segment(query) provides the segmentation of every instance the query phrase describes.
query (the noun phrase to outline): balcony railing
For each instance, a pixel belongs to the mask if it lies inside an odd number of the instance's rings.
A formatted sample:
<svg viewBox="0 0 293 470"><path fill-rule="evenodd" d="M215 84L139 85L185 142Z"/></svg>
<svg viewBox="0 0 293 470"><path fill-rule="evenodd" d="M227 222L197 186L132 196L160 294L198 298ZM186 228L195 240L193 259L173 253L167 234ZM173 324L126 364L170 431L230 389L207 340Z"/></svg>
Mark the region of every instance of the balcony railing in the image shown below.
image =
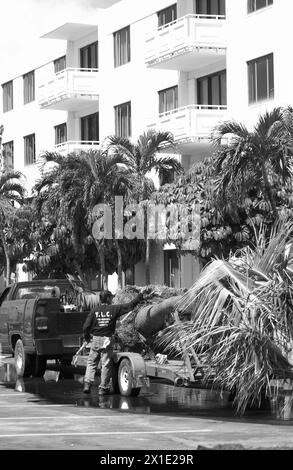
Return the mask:
<svg viewBox="0 0 293 470"><path fill-rule="evenodd" d="M57 73L48 79L48 81L39 86L39 104L41 108L52 107L59 109L67 109L62 105L58 107L58 103L68 100L71 105L71 100L78 99L98 99L99 95L98 69L87 69L67 68Z"/></svg>
<svg viewBox="0 0 293 470"><path fill-rule="evenodd" d="M169 59L195 50L199 53L209 49L209 52L224 53L226 48L223 30L225 25L225 16L193 15L187 15L172 22L162 26L153 33L147 36L146 41L146 65L153 66Z"/></svg>
<svg viewBox="0 0 293 470"><path fill-rule="evenodd" d="M64 155L66 155L72 152L86 151L91 150L95 150L99 149L100 143L99 141L67 141L62 143L54 145L54 150Z"/></svg>
<svg viewBox="0 0 293 470"><path fill-rule="evenodd" d="M209 141L213 129L220 121L225 120L227 106L201 105L188 105L188 106L176 109L165 113L159 114L155 120L149 123L147 127L170 132L174 135L174 139L176 143L200 142Z"/></svg>

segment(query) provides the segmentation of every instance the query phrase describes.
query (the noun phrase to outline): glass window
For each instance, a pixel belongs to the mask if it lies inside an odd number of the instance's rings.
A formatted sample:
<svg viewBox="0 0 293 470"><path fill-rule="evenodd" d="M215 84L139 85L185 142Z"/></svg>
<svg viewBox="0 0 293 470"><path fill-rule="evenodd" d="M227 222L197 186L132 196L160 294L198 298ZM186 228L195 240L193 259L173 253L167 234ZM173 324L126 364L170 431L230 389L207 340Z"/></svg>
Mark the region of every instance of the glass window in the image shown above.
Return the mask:
<svg viewBox="0 0 293 470"><path fill-rule="evenodd" d="M114 66L117 67L123 65L131 61L130 44L130 28L129 26L125 28L118 31L114 33L113 38L114 36Z"/></svg>
<svg viewBox="0 0 293 470"><path fill-rule="evenodd" d="M57 73L65 69L66 69L66 56L64 56L59 58L55 60L54 61L54 69L55 73Z"/></svg>
<svg viewBox="0 0 293 470"><path fill-rule="evenodd" d="M158 27L160 27L169 23L176 20L177 18L177 5L175 4L169 7L162 10L157 13L158 17Z"/></svg>
<svg viewBox="0 0 293 470"><path fill-rule="evenodd" d="M165 113L167 112L178 108L178 86L174 86L167 89L162 90L158 92L159 94L159 113Z"/></svg>
<svg viewBox="0 0 293 470"><path fill-rule="evenodd" d="M13 109L13 81L10 81L2 85L3 95L3 112L7 112Z"/></svg>
<svg viewBox="0 0 293 470"><path fill-rule="evenodd" d="M131 137L131 102L128 102L114 107L115 113L115 134L120 137L128 138Z"/></svg>
<svg viewBox="0 0 293 470"><path fill-rule="evenodd" d="M34 164L36 160L35 143L35 134L30 134L32 135L25 136L24 139L24 156L25 162L24 160L25 165L29 165Z"/></svg>
<svg viewBox="0 0 293 470"><path fill-rule="evenodd" d="M251 13L255 11L269 6L273 4L273 0L248 0L248 4L247 9L248 7L248 13Z"/></svg>
<svg viewBox="0 0 293 470"><path fill-rule="evenodd" d="M252 61L248 62L248 81L249 99L249 103L252 103L264 100L274 98L274 73L273 54L265 56Z"/></svg>
<svg viewBox="0 0 293 470"><path fill-rule="evenodd" d="M35 76L34 71L33 71L23 75L24 99L24 104L26 104L35 100Z"/></svg>
<svg viewBox="0 0 293 470"><path fill-rule="evenodd" d="M67 126L66 122L61 124L54 127L55 131L55 145L57 145L63 143L67 141Z"/></svg>
<svg viewBox="0 0 293 470"><path fill-rule="evenodd" d="M3 157L3 170L12 170L14 167L14 142L12 141L8 142L3 144L3 153L2 151Z"/></svg>
<svg viewBox="0 0 293 470"><path fill-rule="evenodd" d="M208 105L223 106L227 105L226 79L226 70L197 79L197 89L198 105Z"/></svg>
<svg viewBox="0 0 293 470"><path fill-rule="evenodd" d="M93 68L98 69L98 42L95 42L91 44L84 47L80 49L80 67L88 69L89 68Z"/></svg>
<svg viewBox="0 0 293 470"><path fill-rule="evenodd" d="M226 4L225 0L195 0L195 10L197 15L206 15L225 16L226 14Z"/></svg>
<svg viewBox="0 0 293 470"><path fill-rule="evenodd" d="M81 140L84 141L94 141L98 142L99 140L99 113L93 113L95 114L88 115L81 118Z"/></svg>

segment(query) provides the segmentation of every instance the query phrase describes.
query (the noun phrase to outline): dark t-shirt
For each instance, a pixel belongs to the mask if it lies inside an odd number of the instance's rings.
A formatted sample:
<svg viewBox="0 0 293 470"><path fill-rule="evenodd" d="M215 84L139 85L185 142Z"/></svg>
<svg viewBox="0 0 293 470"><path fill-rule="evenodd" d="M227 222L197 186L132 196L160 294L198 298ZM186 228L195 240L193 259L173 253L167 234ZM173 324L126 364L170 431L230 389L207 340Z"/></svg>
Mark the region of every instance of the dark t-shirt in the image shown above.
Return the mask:
<svg viewBox="0 0 293 470"><path fill-rule="evenodd" d="M83 331L85 339L89 339L90 334L97 336L111 336L115 333L116 322L119 317L131 311L137 304L142 299L142 295L140 293L134 300L126 304L108 305L102 304L91 311L87 317L83 326Z"/></svg>

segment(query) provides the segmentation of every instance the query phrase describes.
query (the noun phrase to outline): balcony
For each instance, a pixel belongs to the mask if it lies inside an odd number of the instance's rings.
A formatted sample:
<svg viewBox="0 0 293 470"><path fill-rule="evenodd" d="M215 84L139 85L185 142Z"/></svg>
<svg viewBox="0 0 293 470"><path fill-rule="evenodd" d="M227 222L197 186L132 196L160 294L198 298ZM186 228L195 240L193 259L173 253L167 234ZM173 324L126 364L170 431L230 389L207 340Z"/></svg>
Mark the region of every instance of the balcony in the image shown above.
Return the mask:
<svg viewBox="0 0 293 470"><path fill-rule="evenodd" d="M145 61L147 66L149 67L173 70L190 71L196 68L218 63L225 66L226 54L226 47L224 35L225 21L225 16L187 15L159 28L156 32L148 36L146 40L146 56Z"/></svg>
<svg viewBox="0 0 293 470"><path fill-rule="evenodd" d="M179 151L183 152L206 147L210 140L212 130L219 122L225 120L227 107L225 106L197 105L188 105L188 106L173 110L166 113L159 114L156 120L146 126L149 128L154 128L157 130L172 132Z"/></svg>
<svg viewBox="0 0 293 470"><path fill-rule="evenodd" d="M67 141L62 143L61 143L54 146L54 151L55 151L63 155L66 155L72 152L87 151L92 150L94 151L99 149L100 147L100 142L98 141Z"/></svg>
<svg viewBox="0 0 293 470"><path fill-rule="evenodd" d="M99 97L99 76L98 69L82 69L68 68L55 74L46 82L39 86L39 105L41 109L50 109L70 111L74 111L82 107L87 105L92 101L98 101Z"/></svg>

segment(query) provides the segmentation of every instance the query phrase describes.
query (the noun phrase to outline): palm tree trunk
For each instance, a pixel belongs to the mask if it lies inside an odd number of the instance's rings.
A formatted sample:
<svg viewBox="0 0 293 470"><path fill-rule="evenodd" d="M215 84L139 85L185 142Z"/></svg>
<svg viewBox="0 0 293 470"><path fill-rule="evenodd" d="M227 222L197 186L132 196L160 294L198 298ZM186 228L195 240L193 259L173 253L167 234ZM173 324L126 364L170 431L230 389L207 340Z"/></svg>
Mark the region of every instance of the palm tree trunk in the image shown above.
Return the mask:
<svg viewBox="0 0 293 470"><path fill-rule="evenodd" d="M103 249L100 249L99 254L100 263L101 267L102 281L103 288L104 290L108 290L108 276L106 272L105 263L105 258Z"/></svg>
<svg viewBox="0 0 293 470"><path fill-rule="evenodd" d="M6 285L8 285L10 284L11 270L10 255L9 257L8 248L5 239L4 235L2 233L1 238L1 239L5 256L6 260Z"/></svg>
<svg viewBox="0 0 293 470"><path fill-rule="evenodd" d="M82 271L80 266L74 258L73 265L74 263L74 267L79 276L83 283L84 283L85 287L89 288L89 284L86 277Z"/></svg>
<svg viewBox="0 0 293 470"><path fill-rule="evenodd" d="M117 267L118 281L118 288L121 289L122 289L122 272L123 274L122 267L122 254L120 245L118 240L115 240L115 244L117 252L118 263Z"/></svg>
<svg viewBox="0 0 293 470"><path fill-rule="evenodd" d="M274 197L273 198L272 188L269 182L268 177L267 170L265 166L265 162L263 160L262 162L262 172L265 189L265 191L271 205L274 216L277 216L277 212L276 203Z"/></svg>
<svg viewBox="0 0 293 470"><path fill-rule="evenodd" d="M146 250L145 263L146 281L146 285L150 285L150 239L147 238L146 243Z"/></svg>
<svg viewBox="0 0 293 470"><path fill-rule="evenodd" d="M108 290L108 276L106 272L105 262L105 258L103 248L103 247L94 237L94 242L97 249L100 263L100 267L102 276L102 285L104 290Z"/></svg>

